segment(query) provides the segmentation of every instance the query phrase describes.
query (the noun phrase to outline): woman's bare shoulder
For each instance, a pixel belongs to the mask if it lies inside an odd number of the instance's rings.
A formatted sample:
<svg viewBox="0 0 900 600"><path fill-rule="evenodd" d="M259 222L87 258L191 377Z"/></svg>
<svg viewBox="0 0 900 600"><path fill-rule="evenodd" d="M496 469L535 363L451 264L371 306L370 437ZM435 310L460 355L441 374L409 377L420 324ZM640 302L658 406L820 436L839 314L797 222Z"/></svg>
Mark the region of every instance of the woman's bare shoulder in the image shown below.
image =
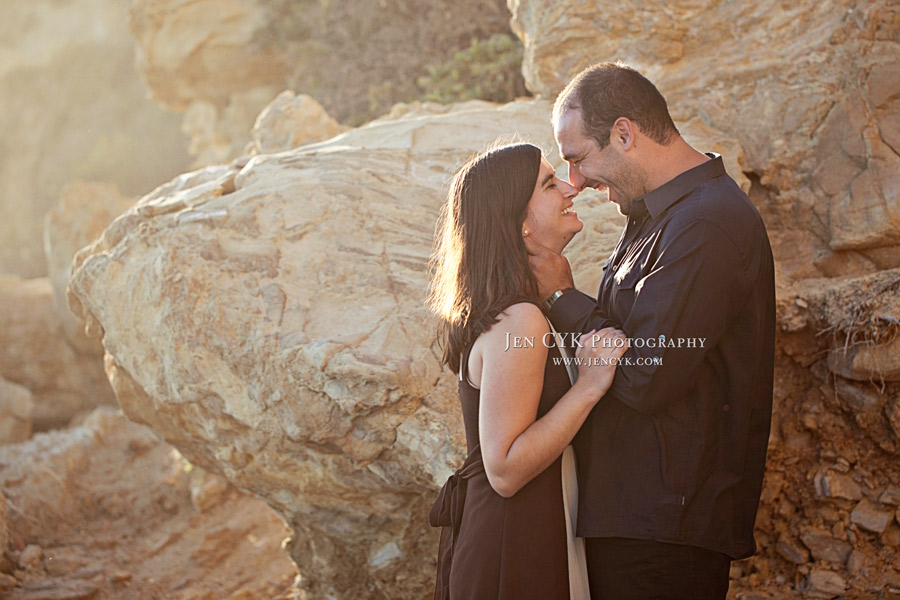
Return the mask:
<svg viewBox="0 0 900 600"><path fill-rule="evenodd" d="M498 315L498 321L493 328L504 334L509 333L516 335L542 335L550 330L548 322L542 311L535 304L528 302L519 302L508 307Z"/></svg>

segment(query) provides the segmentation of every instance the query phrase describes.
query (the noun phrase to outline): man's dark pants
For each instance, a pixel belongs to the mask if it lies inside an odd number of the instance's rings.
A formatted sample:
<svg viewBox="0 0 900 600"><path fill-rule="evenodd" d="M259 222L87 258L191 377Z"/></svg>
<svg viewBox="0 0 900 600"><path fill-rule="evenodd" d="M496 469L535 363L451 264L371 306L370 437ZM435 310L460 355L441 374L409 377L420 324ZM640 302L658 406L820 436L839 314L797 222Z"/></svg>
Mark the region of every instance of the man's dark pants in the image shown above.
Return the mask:
<svg viewBox="0 0 900 600"><path fill-rule="evenodd" d="M617 538L585 538L586 553L592 600L725 600L729 584L730 558L723 554L703 548L635 539Z"/></svg>

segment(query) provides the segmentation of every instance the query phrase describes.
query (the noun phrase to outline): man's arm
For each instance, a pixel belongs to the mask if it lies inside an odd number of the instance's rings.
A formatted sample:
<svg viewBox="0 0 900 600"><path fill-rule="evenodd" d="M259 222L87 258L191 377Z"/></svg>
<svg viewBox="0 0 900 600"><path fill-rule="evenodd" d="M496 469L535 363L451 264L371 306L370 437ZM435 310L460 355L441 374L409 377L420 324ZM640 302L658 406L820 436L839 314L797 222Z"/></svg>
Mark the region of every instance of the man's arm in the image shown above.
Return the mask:
<svg viewBox="0 0 900 600"><path fill-rule="evenodd" d="M606 316L605 312L601 311L596 299L574 288L568 290L554 302L548 316L556 329L560 331L580 333L594 329L599 330L608 327L621 328L621 324L615 323Z"/></svg>
<svg viewBox="0 0 900 600"><path fill-rule="evenodd" d="M589 296L575 289L571 268L567 260L562 254L555 252L527 238L525 244L529 254L529 264L539 284L539 292L541 300L547 300L554 292L566 290L564 294L554 301L549 314L551 321L558 330L580 334L593 329L599 331L608 327L619 327L601 314L596 301ZM563 309L557 308L557 304L567 307Z"/></svg>
<svg viewBox="0 0 900 600"><path fill-rule="evenodd" d="M681 229L673 236L661 238L656 261L648 273L635 284L633 306L622 328L633 341L605 398L613 398L642 413L651 414L663 409L669 402L681 397L694 382L692 375L711 348L715 347L735 315L747 292L741 257L738 249L719 227L708 221L696 221ZM605 318L593 299L581 293L566 293L555 303L550 316L554 326L566 331L582 331ZM669 346L680 339L694 340L692 347L683 342L681 348Z"/></svg>

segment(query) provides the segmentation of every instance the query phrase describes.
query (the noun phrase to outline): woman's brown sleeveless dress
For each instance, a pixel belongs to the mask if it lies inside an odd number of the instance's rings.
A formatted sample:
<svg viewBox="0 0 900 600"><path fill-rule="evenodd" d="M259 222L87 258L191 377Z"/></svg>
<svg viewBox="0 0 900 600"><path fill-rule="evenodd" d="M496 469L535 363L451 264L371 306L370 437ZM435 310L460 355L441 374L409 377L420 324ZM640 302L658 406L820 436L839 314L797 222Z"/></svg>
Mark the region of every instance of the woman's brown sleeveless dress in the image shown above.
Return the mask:
<svg viewBox="0 0 900 600"><path fill-rule="evenodd" d="M463 600L569 600L569 585L565 518L561 481L561 459L557 460L511 498L503 498L491 488L483 468L479 443L478 420L480 391L469 384L466 372L468 350L463 356L459 391L469 454L462 468L448 479L432 509L430 519L432 526L443 526L439 555L435 600L456 599ZM554 362L561 354L552 346L548 353L537 419L547 413L571 385L565 367Z"/></svg>

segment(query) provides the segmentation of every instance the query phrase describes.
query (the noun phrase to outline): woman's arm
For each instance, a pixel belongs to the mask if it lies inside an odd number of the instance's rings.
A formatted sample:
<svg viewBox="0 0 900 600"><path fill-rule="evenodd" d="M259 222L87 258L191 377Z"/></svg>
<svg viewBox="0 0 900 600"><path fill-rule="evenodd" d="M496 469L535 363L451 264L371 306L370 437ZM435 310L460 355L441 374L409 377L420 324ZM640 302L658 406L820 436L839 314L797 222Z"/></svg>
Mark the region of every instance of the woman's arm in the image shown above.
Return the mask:
<svg viewBox="0 0 900 600"><path fill-rule="evenodd" d="M548 349L544 343L545 337L552 339L546 319L537 307L526 302L512 306L502 313L498 322L474 343L470 364L481 364L480 383L479 435L486 474L491 485L501 496L510 497L556 460L571 441L593 407L611 385L616 366L579 367L579 381L540 419L535 421L542 390L544 370ZM623 337L622 333L609 329L595 334L591 332L582 337L584 345L575 355L580 358L619 358L625 348L604 348L600 340L592 347L590 338Z"/></svg>

